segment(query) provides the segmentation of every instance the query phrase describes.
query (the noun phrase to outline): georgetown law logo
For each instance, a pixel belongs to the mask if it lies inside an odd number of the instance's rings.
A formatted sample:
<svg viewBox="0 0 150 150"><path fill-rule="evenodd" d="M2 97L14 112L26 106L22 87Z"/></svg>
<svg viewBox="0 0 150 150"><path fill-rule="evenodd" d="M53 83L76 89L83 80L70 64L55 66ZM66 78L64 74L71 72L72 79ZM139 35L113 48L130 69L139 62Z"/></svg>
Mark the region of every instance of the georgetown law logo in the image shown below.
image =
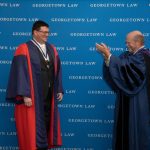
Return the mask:
<svg viewBox="0 0 150 150"><path fill-rule="evenodd" d="M4 7L15 8L19 8L20 7L20 3L0 3L0 7Z"/></svg>
<svg viewBox="0 0 150 150"><path fill-rule="evenodd" d="M14 146L0 146L0 150L19 150L19 148Z"/></svg>
<svg viewBox="0 0 150 150"><path fill-rule="evenodd" d="M0 107L14 107L15 105L16 104L10 103L0 103Z"/></svg>
<svg viewBox="0 0 150 150"><path fill-rule="evenodd" d="M84 123L91 124L103 124L107 125L114 124L114 120L112 119L104 119L94 118L96 119L90 118L68 118L68 122L71 123L82 123L86 124Z"/></svg>
<svg viewBox="0 0 150 150"><path fill-rule="evenodd" d="M76 76L78 75L74 76L76 75L71 75L67 78L69 78L69 80L103 80L103 77L101 76L96 76L84 75Z"/></svg>
<svg viewBox="0 0 150 150"><path fill-rule="evenodd" d="M57 51L76 51L77 49L78 48L74 46L70 47L72 46L65 46L67 47L61 46L57 47L56 46Z"/></svg>
<svg viewBox="0 0 150 150"><path fill-rule="evenodd" d="M13 62L12 61L6 60L0 60L0 65L9 65Z"/></svg>
<svg viewBox="0 0 150 150"><path fill-rule="evenodd" d="M70 23L70 22L77 23L84 23L82 22L87 23L93 23L98 22L98 18L51 18L50 21L53 22L57 22L61 23L59 22Z"/></svg>
<svg viewBox="0 0 150 150"><path fill-rule="evenodd" d="M114 91L100 90L89 90L86 92L90 95L114 95L116 93Z"/></svg>
<svg viewBox="0 0 150 150"><path fill-rule="evenodd" d="M68 133L64 132L66 133L62 133L62 136L67 137L74 137L75 135L75 133Z"/></svg>
<svg viewBox="0 0 150 150"><path fill-rule="evenodd" d="M6 93L6 89L4 89L0 88L0 93Z"/></svg>
<svg viewBox="0 0 150 150"><path fill-rule="evenodd" d="M31 32L12 32L12 36L31 36Z"/></svg>
<svg viewBox="0 0 150 150"><path fill-rule="evenodd" d="M109 47L110 51L113 52L123 52L124 50L124 48L120 47ZM97 51L96 48L97 47L89 47L89 51L93 52Z"/></svg>
<svg viewBox="0 0 150 150"><path fill-rule="evenodd" d="M103 123L102 119L99 119L95 118L97 119L85 118L68 118L68 123L83 123L86 124L84 123L90 124L88 123L96 124L94 123L98 124L102 124Z"/></svg>
<svg viewBox="0 0 150 150"><path fill-rule="evenodd" d="M17 46L12 46L4 45L0 45L0 50L9 50L13 51L17 49Z"/></svg>
<svg viewBox="0 0 150 150"><path fill-rule="evenodd" d="M149 37L150 35L150 33L146 32L148 33L143 33L144 38L145 37Z"/></svg>
<svg viewBox="0 0 150 150"><path fill-rule="evenodd" d="M87 105L89 104L59 104L59 106L58 104L59 108L68 109L95 109L96 105L92 104Z"/></svg>
<svg viewBox="0 0 150 150"><path fill-rule="evenodd" d="M138 3L91 3L90 6L92 8L137 8L138 7Z"/></svg>
<svg viewBox="0 0 150 150"><path fill-rule="evenodd" d="M66 88L65 93L70 95L71 94L76 94L77 90L75 89L67 89Z"/></svg>
<svg viewBox="0 0 150 150"><path fill-rule="evenodd" d="M12 32L12 36L31 36L33 34L30 32ZM53 37L54 35L54 37L58 36L58 33L50 33L49 37L50 36Z"/></svg>
<svg viewBox="0 0 150 150"><path fill-rule="evenodd" d="M0 50L8 50L8 46L4 45L0 45Z"/></svg>
<svg viewBox="0 0 150 150"><path fill-rule="evenodd" d="M0 22L34 22L40 19L37 18L17 18L19 17L16 18L12 17L14 18L10 18L2 17L4 18L0 18Z"/></svg>
<svg viewBox="0 0 150 150"><path fill-rule="evenodd" d="M33 3L32 6L34 8L76 8L80 5L77 3Z"/></svg>
<svg viewBox="0 0 150 150"><path fill-rule="evenodd" d="M73 37L116 37L117 35L118 34L114 32L106 33L100 32L96 33L92 32L94 33L90 32L82 32L84 33L80 32L76 32L74 33L70 33L70 36Z"/></svg>
<svg viewBox="0 0 150 150"><path fill-rule="evenodd" d="M90 138L97 138L108 139L112 139L112 134L108 133L89 133L86 135Z"/></svg>
<svg viewBox="0 0 150 150"><path fill-rule="evenodd" d="M115 109L115 105L111 104L109 104L108 106L107 104L107 109L110 110L114 110Z"/></svg>
<svg viewBox="0 0 150 150"><path fill-rule="evenodd" d="M87 61L83 62L85 61L62 61L61 64L67 66L95 66L96 64L96 62Z"/></svg>
<svg viewBox="0 0 150 150"><path fill-rule="evenodd" d="M1 133L0 131L0 136L16 136L18 134L14 131L10 132L6 132L2 131Z"/></svg>
<svg viewBox="0 0 150 150"><path fill-rule="evenodd" d="M149 23L150 22L150 18L111 18L113 17L109 18L109 22L114 23Z"/></svg>

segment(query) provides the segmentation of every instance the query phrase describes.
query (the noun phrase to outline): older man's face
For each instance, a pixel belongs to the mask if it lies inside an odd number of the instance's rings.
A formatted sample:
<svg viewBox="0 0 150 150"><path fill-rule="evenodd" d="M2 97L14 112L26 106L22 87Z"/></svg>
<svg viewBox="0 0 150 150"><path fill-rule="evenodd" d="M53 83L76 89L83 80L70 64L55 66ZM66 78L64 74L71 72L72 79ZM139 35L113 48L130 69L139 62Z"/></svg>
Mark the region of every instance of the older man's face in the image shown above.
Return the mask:
<svg viewBox="0 0 150 150"><path fill-rule="evenodd" d="M126 41L126 45L129 51L134 53L135 52L137 48L136 41L133 40L135 39L131 38L133 37L127 36Z"/></svg>

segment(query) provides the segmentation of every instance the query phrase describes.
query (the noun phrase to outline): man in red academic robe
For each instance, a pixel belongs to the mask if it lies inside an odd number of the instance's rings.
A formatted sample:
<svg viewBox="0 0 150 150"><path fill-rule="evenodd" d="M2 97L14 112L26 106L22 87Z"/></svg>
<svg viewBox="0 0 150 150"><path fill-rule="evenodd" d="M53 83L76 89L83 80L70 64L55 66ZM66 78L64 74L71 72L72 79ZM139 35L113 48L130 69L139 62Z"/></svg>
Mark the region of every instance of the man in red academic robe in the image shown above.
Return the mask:
<svg viewBox="0 0 150 150"><path fill-rule="evenodd" d="M17 49L14 56L11 67L10 74L6 96L6 99L11 102L15 102L15 115L17 132L18 136L19 148L21 150L46 150L53 147L62 145L60 126L60 123L57 105L58 101L61 101L63 97L62 76L60 59L56 50L54 46L47 43L47 39L49 34L49 28L48 24L44 22L39 20L33 24L32 31L33 39L25 43L20 45Z"/></svg>

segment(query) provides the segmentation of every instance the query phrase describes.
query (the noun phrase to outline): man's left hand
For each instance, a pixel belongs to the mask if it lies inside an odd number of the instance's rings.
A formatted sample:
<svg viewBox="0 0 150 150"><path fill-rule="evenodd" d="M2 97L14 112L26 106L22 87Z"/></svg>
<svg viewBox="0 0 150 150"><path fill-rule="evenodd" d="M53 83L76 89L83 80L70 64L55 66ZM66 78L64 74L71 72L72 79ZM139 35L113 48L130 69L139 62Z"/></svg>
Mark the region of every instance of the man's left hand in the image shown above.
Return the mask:
<svg viewBox="0 0 150 150"><path fill-rule="evenodd" d="M60 101L62 101L63 97L63 94L61 93L57 93L57 99Z"/></svg>

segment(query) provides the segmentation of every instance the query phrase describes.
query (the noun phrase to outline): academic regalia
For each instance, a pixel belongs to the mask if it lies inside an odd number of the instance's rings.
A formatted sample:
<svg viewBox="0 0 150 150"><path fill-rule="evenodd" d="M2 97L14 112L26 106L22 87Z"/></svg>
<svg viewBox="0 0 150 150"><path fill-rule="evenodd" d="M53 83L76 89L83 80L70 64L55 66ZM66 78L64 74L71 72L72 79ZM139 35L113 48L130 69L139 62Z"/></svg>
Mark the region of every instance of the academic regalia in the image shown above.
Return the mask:
<svg viewBox="0 0 150 150"><path fill-rule="evenodd" d="M123 53L120 57L116 57L112 55L110 58L109 67L104 64L104 77L107 82L117 94L117 97L115 109L115 120L113 138L113 150L150 150L150 70L150 51L144 48L136 52L138 53L133 54L127 51Z"/></svg>
<svg viewBox="0 0 150 150"><path fill-rule="evenodd" d="M47 85L44 83L42 78L46 79L45 78L45 74L42 73L42 71L46 71L44 67L44 60L42 60L42 56L39 51L38 47L31 41L26 43L19 46L16 51L12 62L9 81L8 82L8 87L7 89L6 98L8 101L16 103L15 108L15 116L17 132L18 135L19 149L24 150L36 150L37 147L42 148L46 147L51 148L57 146L61 146L62 144L59 115L57 105L58 102L56 94L59 93L63 93L62 82L62 77L60 60L57 52L54 46L50 45L46 42L46 47L48 55L51 61L46 64L48 68L53 67L54 74L50 74L53 70L47 73L51 76L52 80L48 81L48 85L50 88L43 86ZM23 96L32 98L32 106L30 107L25 106L23 102ZM45 113L45 102L50 106L50 115ZM49 100L45 101L45 93L41 91L47 91ZM45 116L49 115L48 121L45 121ZM48 131L45 126L47 126L47 122L49 122Z"/></svg>

